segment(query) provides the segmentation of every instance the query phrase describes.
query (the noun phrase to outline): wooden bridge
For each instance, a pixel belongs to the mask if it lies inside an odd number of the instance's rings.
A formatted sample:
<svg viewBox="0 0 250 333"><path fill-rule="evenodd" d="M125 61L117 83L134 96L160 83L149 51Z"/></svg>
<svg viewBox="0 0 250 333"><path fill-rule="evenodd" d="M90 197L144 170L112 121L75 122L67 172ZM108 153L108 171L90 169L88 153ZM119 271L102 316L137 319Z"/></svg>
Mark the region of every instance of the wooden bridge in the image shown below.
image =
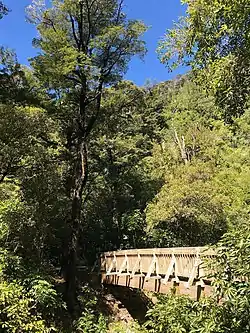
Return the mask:
<svg viewBox="0 0 250 333"><path fill-rule="evenodd" d="M104 253L101 257L101 269L102 283L129 287L163 293L167 293L171 290L178 294L186 294L195 299L199 299L202 294L208 295L212 292L211 281L207 277L210 272L206 270L204 263L206 259L216 257L215 251L200 247L188 247L184 248L171 248L149 249L124 250Z"/></svg>

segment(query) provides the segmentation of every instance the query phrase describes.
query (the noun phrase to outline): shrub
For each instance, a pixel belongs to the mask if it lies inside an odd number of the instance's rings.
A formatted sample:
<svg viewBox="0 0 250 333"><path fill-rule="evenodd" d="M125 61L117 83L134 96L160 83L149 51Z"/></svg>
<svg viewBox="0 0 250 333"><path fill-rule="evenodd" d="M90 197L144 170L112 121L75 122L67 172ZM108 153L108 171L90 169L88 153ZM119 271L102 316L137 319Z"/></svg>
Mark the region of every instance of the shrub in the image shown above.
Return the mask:
<svg viewBox="0 0 250 333"><path fill-rule="evenodd" d="M48 327L40 314L36 312L35 304L35 299L31 298L26 292L24 288L16 283L0 282L0 324L1 332L12 333L22 332L37 333L46 333L51 332L56 330L52 326Z"/></svg>
<svg viewBox="0 0 250 333"><path fill-rule="evenodd" d="M206 298L202 299L198 302L192 300L185 296L179 296L169 295L164 297L160 297L159 302L151 309L147 313L148 320L146 326L151 333L223 333L231 332L236 333L250 333L250 285L249 281L250 275L250 227L246 225L225 234L217 245L217 256L216 261L211 261L210 265L214 272L213 279L213 283L215 294L213 298Z"/></svg>

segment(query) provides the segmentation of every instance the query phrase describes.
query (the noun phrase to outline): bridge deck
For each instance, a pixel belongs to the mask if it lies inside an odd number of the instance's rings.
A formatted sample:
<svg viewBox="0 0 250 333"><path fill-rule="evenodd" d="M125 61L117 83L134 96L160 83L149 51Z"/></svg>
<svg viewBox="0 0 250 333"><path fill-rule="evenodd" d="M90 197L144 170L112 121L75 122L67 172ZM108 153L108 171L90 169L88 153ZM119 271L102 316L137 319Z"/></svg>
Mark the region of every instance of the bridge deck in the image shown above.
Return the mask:
<svg viewBox="0 0 250 333"><path fill-rule="evenodd" d="M212 290L211 286L211 282L207 277L211 272L207 271L203 261L209 258L214 258L216 255L213 250L200 247L170 248L147 249L125 250L104 253L101 257L101 268L102 282L106 284L118 285L164 293L168 293L171 290L177 293L190 295L192 298L197 299L203 294L210 294Z"/></svg>

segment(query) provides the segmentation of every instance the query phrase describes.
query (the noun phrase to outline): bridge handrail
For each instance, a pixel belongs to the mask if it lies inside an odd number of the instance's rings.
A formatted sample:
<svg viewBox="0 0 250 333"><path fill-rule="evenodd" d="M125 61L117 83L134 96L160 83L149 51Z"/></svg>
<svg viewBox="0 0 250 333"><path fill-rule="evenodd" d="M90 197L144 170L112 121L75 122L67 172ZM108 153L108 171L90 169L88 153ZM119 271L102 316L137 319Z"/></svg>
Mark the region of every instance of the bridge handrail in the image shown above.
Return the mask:
<svg viewBox="0 0 250 333"><path fill-rule="evenodd" d="M114 254L118 256L130 255L149 255L153 254L160 255L165 255L169 254L170 255L174 254L179 255L196 255L197 253L206 256L216 256L216 252L212 249L207 247L174 247L172 248L155 248L137 249L133 249L121 250L104 252L101 256L102 257L104 256L109 257L114 255Z"/></svg>
<svg viewBox="0 0 250 333"><path fill-rule="evenodd" d="M150 279L157 279L166 284L170 279L179 283L180 278L187 278L187 286L190 287L195 281L199 281L201 285L204 285L207 278L212 272L204 264L204 258L216 258L216 251L207 247L175 247L173 248L159 248L133 249L104 252L100 258L100 271L106 276L128 276L131 280L136 276L144 277L146 282Z"/></svg>

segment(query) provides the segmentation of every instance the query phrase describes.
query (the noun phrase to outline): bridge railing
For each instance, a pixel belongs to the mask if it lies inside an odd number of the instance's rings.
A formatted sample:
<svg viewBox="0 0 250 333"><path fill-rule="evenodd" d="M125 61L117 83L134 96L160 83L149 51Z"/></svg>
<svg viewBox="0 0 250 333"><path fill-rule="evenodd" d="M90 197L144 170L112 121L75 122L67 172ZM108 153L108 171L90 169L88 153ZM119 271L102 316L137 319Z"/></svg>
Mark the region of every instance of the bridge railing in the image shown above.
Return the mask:
<svg viewBox="0 0 250 333"><path fill-rule="evenodd" d="M156 291L164 291L164 285L168 287L167 290L173 285L192 290L193 286L204 288L211 283L207 277L211 272L208 271L204 263L208 258L215 258L216 254L213 250L202 247L182 247L180 248L166 248L146 249L124 250L104 253L101 257L101 270L103 282L112 284L132 286L152 290L152 288Z"/></svg>

